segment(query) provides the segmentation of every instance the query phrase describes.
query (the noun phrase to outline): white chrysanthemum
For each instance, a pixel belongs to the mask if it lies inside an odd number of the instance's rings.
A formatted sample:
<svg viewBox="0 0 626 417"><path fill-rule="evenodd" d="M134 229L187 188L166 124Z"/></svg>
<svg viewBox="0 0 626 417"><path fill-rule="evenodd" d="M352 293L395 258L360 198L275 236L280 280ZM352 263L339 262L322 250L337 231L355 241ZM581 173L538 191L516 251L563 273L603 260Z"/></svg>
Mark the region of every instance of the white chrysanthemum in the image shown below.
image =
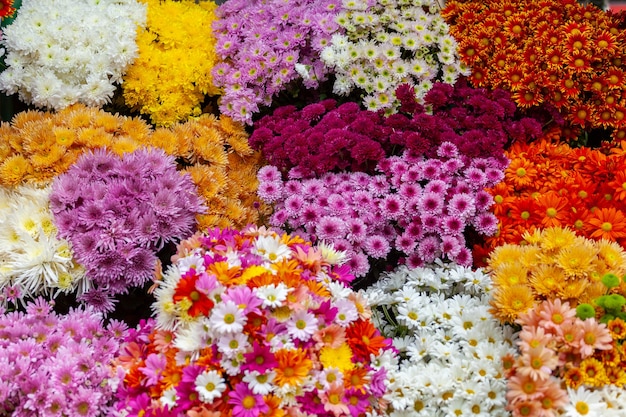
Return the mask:
<svg viewBox="0 0 626 417"><path fill-rule="evenodd" d="M86 279L84 269L74 261L72 249L67 241L56 237L57 230L53 222L53 218L48 206L48 199L50 188L39 188L31 186L23 186L10 191L2 188L0 192L0 224L4 225L0 229L0 289L7 285L18 285L23 296L55 295L61 292L70 292L75 291L80 295L91 287Z"/></svg>
<svg viewBox="0 0 626 417"><path fill-rule="evenodd" d="M201 401L208 403L212 403L216 399L222 396L222 394L227 388L224 378L215 370L210 370L201 373L196 377L195 386L196 391L199 395Z"/></svg>
<svg viewBox="0 0 626 417"><path fill-rule="evenodd" d="M111 100L115 89L114 83L121 81L124 72L137 55L138 49L135 40L138 27L146 25L146 5L134 0L123 1L109 0L94 1L84 0L24 0L13 23L6 27L3 34L7 53L7 70L0 74L0 89L8 94L18 93L21 100L38 106L57 110L77 102L97 107Z"/></svg>
<svg viewBox="0 0 626 417"><path fill-rule="evenodd" d="M162 280L158 281L157 285L154 291L155 302L150 305L156 316L157 328L165 330L173 330L176 325L178 316L176 306L173 300L176 286L181 275L177 266L173 263L163 275Z"/></svg>

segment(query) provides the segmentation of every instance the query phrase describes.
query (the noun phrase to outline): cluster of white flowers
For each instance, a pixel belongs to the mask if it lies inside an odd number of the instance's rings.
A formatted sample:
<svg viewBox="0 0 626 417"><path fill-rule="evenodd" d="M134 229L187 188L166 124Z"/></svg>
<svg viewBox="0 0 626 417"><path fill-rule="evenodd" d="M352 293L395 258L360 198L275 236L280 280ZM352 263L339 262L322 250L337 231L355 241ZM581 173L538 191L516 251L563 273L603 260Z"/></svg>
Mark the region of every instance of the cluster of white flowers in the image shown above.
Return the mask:
<svg viewBox="0 0 626 417"><path fill-rule="evenodd" d="M441 6L434 0L411 1L405 0L343 0L343 9L336 20L345 31L345 35L335 34L327 47L322 50L321 57L326 66L334 69L335 76L334 93L345 96L356 88L365 92L363 100L369 110L385 109L389 113L394 112L398 104L395 98L395 88L404 82L415 86L416 97L419 101L432 87L433 82L440 81L453 84L461 74L468 75L468 70L461 62L457 53L457 42L449 33L449 27L440 15Z"/></svg>
<svg viewBox="0 0 626 417"><path fill-rule="evenodd" d="M52 214L48 206L50 187L42 188L31 186L23 186L10 190L0 186L0 259L0 289L10 286L16 287L18 298L43 294L77 291L81 294L88 289L89 283L85 278L84 269L74 261L71 247L66 240L56 238L57 230L53 222Z"/></svg>
<svg viewBox="0 0 626 417"><path fill-rule="evenodd" d="M391 405L390 417L411 416L452 416L456 415L491 416L506 416L510 414L506 409L506 383L501 357L515 352L512 328L500 324L489 312L491 278L481 269L475 270L438 260L433 264L414 270L402 265L390 273L383 275L379 281L362 292L373 311L373 321L385 336L392 337L401 357L397 367L389 376L389 386L385 398Z"/></svg>
<svg viewBox="0 0 626 417"><path fill-rule="evenodd" d="M24 0L14 21L4 29L2 44L6 49L5 63L8 67L0 75L0 90L10 95L18 93L21 101L33 104L38 107L59 110L77 102L92 106L101 106L110 101L115 90L115 83L120 82L126 69L137 56L138 48L135 41L138 26L146 26L146 6L135 0Z"/></svg>

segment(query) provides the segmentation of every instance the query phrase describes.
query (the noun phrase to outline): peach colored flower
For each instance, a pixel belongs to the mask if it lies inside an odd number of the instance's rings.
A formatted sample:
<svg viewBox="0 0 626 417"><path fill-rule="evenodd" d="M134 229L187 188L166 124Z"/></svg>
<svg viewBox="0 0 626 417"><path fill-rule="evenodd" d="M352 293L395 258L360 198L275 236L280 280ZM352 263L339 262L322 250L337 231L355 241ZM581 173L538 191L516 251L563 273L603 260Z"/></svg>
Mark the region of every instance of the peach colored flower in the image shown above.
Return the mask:
<svg viewBox="0 0 626 417"><path fill-rule="evenodd" d="M581 325L583 332L582 338L580 340L580 348L579 346L580 353L583 358L590 356L594 353L594 350L608 350L613 348L613 339L605 324L599 323L594 318L590 318L583 321Z"/></svg>
<svg viewBox="0 0 626 417"><path fill-rule="evenodd" d="M524 376L528 376L533 380L547 380L558 364L558 358L554 351L540 345L540 346L529 349L522 354L520 360L521 364L517 369L517 374Z"/></svg>
<svg viewBox="0 0 626 417"><path fill-rule="evenodd" d="M559 328L565 323L573 320L576 316L576 310L570 307L569 302L563 302L558 298L554 300L547 300L539 305L539 325L546 329L551 333L556 334Z"/></svg>

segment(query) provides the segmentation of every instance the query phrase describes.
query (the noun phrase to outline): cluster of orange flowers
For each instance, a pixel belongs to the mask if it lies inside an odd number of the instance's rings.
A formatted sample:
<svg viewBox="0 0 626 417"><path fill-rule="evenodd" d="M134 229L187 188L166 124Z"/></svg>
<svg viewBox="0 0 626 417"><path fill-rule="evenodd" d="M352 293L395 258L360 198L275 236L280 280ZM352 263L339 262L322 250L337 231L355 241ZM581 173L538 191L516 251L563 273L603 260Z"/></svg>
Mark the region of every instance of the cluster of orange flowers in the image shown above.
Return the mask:
<svg viewBox="0 0 626 417"><path fill-rule="evenodd" d="M251 224L257 224L260 217L268 215L270 211L269 206L259 200L256 194L258 183L256 175L263 162L260 152L253 151L248 144L248 135L242 125L225 116L218 118L212 115L204 115L199 118L176 124L168 128L157 128L147 141L150 145L164 149L167 153L177 156L179 161L185 166L184 170L190 174L198 188L200 194L206 202L208 213L198 216L200 230L216 227L224 228L231 227L241 227Z"/></svg>
<svg viewBox="0 0 626 417"><path fill-rule="evenodd" d="M608 155L599 150L585 147L573 148L566 144L556 144L543 139L530 144L513 144L506 153L511 162L505 173L504 180L488 191L493 195L495 203L492 209L499 221L499 229L495 236L487 238L484 246L476 249L477 262L495 247L504 243L520 243L524 232L554 226L569 227L579 235L592 239L606 239L626 246L626 143L622 142L621 146L613 149Z"/></svg>
<svg viewBox="0 0 626 417"><path fill-rule="evenodd" d="M0 186L16 186L23 183L47 184L56 176L67 171L83 152L100 147L106 147L120 155L126 152L131 152L142 146L151 132L149 125L139 118L114 115L98 109L76 104L56 113L35 111L26 111L16 114L10 123L1 123L0 128L0 179Z"/></svg>
<svg viewBox="0 0 626 417"><path fill-rule="evenodd" d="M82 153L96 148L105 147L120 155L147 146L161 147L169 154L177 157L182 169L189 172L206 202L209 212L198 217L199 227L238 227L257 222L260 215L267 214L267 207L256 199L257 178L256 174L261 165L261 155L248 147L248 136L243 126L226 117L205 116L166 128L154 129L140 118L116 115L80 104L76 104L58 112L25 111L17 114L10 123L0 124L0 182L0 186L14 187L24 183L48 184L58 175L66 172Z"/></svg>
<svg viewBox="0 0 626 417"><path fill-rule="evenodd" d="M454 0L448 1L442 14L450 26L450 33L458 40L461 60L472 68L471 82L475 86L509 89L518 106L526 109L546 103L556 107L565 119L566 125L581 129L607 129L616 140L626 137L626 74L623 68L626 51L626 32L619 29L620 19L591 5L583 6L572 0L489 0L483 1Z"/></svg>
<svg viewBox="0 0 626 417"><path fill-rule="evenodd" d="M545 300L559 300L569 303L573 308L583 303L591 303L599 297L607 293L607 288L602 282L602 277L608 273L623 276L626 272L626 253L619 244L603 239L597 241L578 236L571 229L559 227L550 227L530 233L525 233L523 241L518 244L505 244L494 249L488 260L488 268L493 281L494 288L492 304L492 314L503 322L514 322L520 315L529 311ZM622 280L616 290L626 294L626 284Z"/></svg>

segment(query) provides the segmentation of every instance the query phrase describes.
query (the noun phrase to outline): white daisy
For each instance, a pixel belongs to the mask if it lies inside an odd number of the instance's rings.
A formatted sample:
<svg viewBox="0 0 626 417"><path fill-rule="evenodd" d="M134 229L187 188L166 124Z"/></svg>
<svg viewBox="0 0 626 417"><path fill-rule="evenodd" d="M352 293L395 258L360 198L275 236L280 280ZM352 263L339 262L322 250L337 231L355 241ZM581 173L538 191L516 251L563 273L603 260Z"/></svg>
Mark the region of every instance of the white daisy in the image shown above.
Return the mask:
<svg viewBox="0 0 626 417"><path fill-rule="evenodd" d="M254 243L253 253L260 255L270 262L278 262L284 259L289 259L291 256L291 250L288 246L281 242L279 236L258 236Z"/></svg>
<svg viewBox="0 0 626 417"><path fill-rule="evenodd" d="M217 343L218 351L222 352L226 357L233 357L237 355L246 351L250 344L249 343L247 337L244 333L226 333L218 336Z"/></svg>
<svg viewBox="0 0 626 417"><path fill-rule="evenodd" d="M242 310L233 302L231 300L216 304L211 313L209 320L209 326L219 333L238 332L242 331L247 319Z"/></svg>
<svg viewBox="0 0 626 417"><path fill-rule="evenodd" d="M262 300L262 307L265 308L269 307L274 308L281 307L286 299L288 294L292 289L287 287L284 283L279 283L277 284L270 284L262 286L256 287L254 291L257 297Z"/></svg>
<svg viewBox="0 0 626 417"><path fill-rule="evenodd" d="M274 390L275 386L273 383L276 374L274 371L270 371L263 373L256 371L245 371L244 374L243 381L247 383L250 388L255 394L260 395L264 395L268 394Z"/></svg>
<svg viewBox="0 0 626 417"><path fill-rule="evenodd" d="M211 403L217 398L221 397L222 393L227 389L224 378L215 370L210 370L201 373L196 377L195 386L196 391L199 395L201 401Z"/></svg>
<svg viewBox="0 0 626 417"><path fill-rule="evenodd" d="M598 416L604 416L607 410L606 404L603 400L602 395L599 391L592 391L583 386L582 386L577 389L567 388L568 395L570 402L563 407L564 412L563 416L567 417Z"/></svg>

